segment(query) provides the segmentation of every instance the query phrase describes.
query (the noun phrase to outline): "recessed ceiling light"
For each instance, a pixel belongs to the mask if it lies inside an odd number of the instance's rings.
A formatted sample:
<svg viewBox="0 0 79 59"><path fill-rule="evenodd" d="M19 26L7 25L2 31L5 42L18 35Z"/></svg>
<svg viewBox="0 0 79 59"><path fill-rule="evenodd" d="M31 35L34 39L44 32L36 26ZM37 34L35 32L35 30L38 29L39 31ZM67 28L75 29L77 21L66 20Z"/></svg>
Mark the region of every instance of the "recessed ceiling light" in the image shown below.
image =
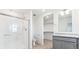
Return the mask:
<svg viewBox="0 0 79 59"><path fill-rule="evenodd" d="M61 11L60 14L62 16L64 16L64 11Z"/></svg>
<svg viewBox="0 0 79 59"><path fill-rule="evenodd" d="M65 13L65 14L69 14L70 12L70 10L66 10Z"/></svg>

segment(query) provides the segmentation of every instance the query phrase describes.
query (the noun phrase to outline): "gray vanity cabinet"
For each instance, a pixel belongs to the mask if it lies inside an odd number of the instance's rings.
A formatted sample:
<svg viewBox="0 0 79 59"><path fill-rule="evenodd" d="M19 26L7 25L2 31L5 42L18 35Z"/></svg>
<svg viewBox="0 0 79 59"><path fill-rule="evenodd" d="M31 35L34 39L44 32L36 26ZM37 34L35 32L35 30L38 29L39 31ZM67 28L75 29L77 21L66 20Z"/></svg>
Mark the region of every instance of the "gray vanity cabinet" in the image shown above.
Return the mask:
<svg viewBox="0 0 79 59"><path fill-rule="evenodd" d="M54 36L53 39L53 48L56 49L75 49L76 47L76 39L71 38L63 37Z"/></svg>

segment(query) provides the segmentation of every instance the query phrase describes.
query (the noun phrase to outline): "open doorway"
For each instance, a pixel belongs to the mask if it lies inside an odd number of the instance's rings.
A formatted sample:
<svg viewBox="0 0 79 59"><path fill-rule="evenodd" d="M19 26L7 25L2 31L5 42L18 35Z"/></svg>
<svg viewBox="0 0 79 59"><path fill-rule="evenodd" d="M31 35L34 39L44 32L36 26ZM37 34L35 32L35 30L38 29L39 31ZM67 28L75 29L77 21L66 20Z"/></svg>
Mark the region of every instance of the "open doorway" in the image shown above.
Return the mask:
<svg viewBox="0 0 79 59"><path fill-rule="evenodd" d="M43 18L44 20L44 42L47 48L52 48L53 47L52 42L53 44L53 36L52 38L53 34L53 14L51 13L46 14Z"/></svg>
<svg viewBox="0 0 79 59"><path fill-rule="evenodd" d="M32 10L32 16L33 14L32 21L33 32L32 35L33 33L32 44L32 48L35 49L48 49L52 48L52 46L53 40L52 42L53 37L52 39L53 33L53 10L49 9L34 9L36 10Z"/></svg>

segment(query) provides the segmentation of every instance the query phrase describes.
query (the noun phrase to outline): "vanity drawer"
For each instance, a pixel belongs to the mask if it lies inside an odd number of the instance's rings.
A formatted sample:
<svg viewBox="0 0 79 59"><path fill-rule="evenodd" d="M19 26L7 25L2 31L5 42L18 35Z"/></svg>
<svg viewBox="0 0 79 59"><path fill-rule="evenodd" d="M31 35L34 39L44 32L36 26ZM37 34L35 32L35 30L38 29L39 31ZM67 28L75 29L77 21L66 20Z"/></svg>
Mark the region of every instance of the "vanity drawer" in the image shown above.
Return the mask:
<svg viewBox="0 0 79 59"><path fill-rule="evenodd" d="M67 37L59 36L53 36L53 39L56 40L61 40L65 41L76 42L76 39L71 37Z"/></svg>

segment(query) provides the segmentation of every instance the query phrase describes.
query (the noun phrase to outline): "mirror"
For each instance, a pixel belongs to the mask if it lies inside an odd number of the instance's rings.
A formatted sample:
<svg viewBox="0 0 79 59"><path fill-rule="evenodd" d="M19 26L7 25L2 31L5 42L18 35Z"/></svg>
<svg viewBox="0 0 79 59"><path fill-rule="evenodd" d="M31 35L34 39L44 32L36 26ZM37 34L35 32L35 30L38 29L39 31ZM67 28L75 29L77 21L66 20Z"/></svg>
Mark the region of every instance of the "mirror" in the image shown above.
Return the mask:
<svg viewBox="0 0 79 59"><path fill-rule="evenodd" d="M72 32L72 11L70 10L65 9L67 10L63 10L59 12L58 19L58 32Z"/></svg>

